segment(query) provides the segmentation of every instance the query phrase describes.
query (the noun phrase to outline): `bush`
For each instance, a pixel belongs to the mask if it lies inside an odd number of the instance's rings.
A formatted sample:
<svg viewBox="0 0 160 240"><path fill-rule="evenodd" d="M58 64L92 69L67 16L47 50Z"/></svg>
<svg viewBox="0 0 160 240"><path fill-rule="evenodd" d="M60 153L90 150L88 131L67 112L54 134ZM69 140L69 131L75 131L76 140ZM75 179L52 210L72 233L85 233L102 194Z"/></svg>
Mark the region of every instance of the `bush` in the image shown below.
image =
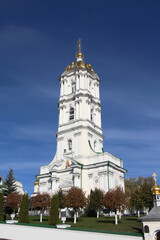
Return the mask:
<svg viewBox="0 0 160 240"><path fill-rule="evenodd" d="M58 208L59 210L59 204L58 195L53 195L51 199L50 207L50 211L49 224L51 225L55 225L59 223L59 213Z"/></svg>
<svg viewBox="0 0 160 240"><path fill-rule="evenodd" d="M4 221L4 197L2 192L0 192L0 221Z"/></svg>
<svg viewBox="0 0 160 240"><path fill-rule="evenodd" d="M19 223L27 223L29 222L28 213L29 207L29 203L28 194L24 194L22 198L20 209L19 215L18 217Z"/></svg>

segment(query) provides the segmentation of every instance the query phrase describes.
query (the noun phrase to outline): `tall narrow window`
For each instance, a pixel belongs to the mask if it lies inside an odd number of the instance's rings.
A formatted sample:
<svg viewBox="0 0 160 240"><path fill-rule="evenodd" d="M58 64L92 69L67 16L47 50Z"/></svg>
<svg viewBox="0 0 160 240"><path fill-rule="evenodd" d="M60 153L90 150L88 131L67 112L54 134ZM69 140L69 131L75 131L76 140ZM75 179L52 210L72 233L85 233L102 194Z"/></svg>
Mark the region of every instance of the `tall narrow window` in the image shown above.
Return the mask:
<svg viewBox="0 0 160 240"><path fill-rule="evenodd" d="M70 138L68 141L68 150L71 151L72 149L72 140Z"/></svg>
<svg viewBox="0 0 160 240"><path fill-rule="evenodd" d="M90 120L93 121L93 108L91 109Z"/></svg>
<svg viewBox="0 0 160 240"><path fill-rule="evenodd" d="M73 80L71 85L72 87L72 93L75 93L76 91L76 82L74 81Z"/></svg>
<svg viewBox="0 0 160 240"><path fill-rule="evenodd" d="M72 107L70 107L69 118L69 120L73 120L74 118L74 108Z"/></svg>

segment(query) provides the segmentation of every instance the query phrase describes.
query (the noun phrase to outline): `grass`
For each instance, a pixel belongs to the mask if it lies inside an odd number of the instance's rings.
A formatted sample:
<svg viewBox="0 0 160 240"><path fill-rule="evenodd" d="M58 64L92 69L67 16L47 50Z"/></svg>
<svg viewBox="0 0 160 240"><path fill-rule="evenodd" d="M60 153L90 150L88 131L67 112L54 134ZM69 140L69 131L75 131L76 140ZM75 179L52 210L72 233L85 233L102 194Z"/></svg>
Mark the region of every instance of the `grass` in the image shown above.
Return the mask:
<svg viewBox="0 0 160 240"><path fill-rule="evenodd" d="M99 219L92 217L81 217L77 219L77 223L75 224L73 224L73 219L67 219L66 223L71 225L71 228L76 230L79 229L79 230L84 229L98 231L117 232L130 233L134 233L138 235L140 235L142 234L142 230L141 223L137 221L137 217L122 217L122 219L118 221L120 223L117 225L115 225L115 222L114 217L100 217ZM29 219L31 224L49 225L48 224L48 217L43 217L43 221L41 224L39 221L39 216L30 216Z"/></svg>

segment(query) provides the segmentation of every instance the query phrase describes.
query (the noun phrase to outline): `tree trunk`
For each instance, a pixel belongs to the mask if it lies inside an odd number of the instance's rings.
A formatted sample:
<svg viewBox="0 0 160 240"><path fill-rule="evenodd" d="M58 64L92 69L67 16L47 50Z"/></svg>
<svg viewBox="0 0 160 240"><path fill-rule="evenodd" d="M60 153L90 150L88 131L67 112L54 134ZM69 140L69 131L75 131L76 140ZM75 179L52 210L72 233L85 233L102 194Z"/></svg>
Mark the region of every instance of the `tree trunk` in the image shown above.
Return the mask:
<svg viewBox="0 0 160 240"><path fill-rule="evenodd" d="M99 211L97 209L97 218L99 218Z"/></svg>
<svg viewBox="0 0 160 240"><path fill-rule="evenodd" d="M76 210L74 213L74 224L76 224Z"/></svg>
<svg viewBox="0 0 160 240"><path fill-rule="evenodd" d="M138 209L138 219L140 216L140 211Z"/></svg>
<svg viewBox="0 0 160 240"><path fill-rule="evenodd" d="M119 218L120 220L122 215L120 211L119 213Z"/></svg>
<svg viewBox="0 0 160 240"><path fill-rule="evenodd" d="M118 224L117 211L115 213L115 225L119 225Z"/></svg>
<svg viewBox="0 0 160 240"><path fill-rule="evenodd" d="M61 209L59 209L59 220L61 217Z"/></svg>
<svg viewBox="0 0 160 240"><path fill-rule="evenodd" d="M40 213L40 222L42 222L42 210Z"/></svg>

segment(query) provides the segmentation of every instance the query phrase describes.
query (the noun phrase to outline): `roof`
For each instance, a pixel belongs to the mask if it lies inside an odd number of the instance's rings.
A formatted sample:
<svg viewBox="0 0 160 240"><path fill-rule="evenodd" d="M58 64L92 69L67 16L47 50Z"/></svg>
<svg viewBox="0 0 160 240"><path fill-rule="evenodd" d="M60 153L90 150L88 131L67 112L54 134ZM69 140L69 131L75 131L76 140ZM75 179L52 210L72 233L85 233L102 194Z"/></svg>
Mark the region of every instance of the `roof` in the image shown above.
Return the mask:
<svg viewBox="0 0 160 240"><path fill-rule="evenodd" d="M156 207L153 207L149 213L147 213L149 214L143 217L139 218L139 221L143 221L141 222L146 221L160 221L160 207L154 206Z"/></svg>

